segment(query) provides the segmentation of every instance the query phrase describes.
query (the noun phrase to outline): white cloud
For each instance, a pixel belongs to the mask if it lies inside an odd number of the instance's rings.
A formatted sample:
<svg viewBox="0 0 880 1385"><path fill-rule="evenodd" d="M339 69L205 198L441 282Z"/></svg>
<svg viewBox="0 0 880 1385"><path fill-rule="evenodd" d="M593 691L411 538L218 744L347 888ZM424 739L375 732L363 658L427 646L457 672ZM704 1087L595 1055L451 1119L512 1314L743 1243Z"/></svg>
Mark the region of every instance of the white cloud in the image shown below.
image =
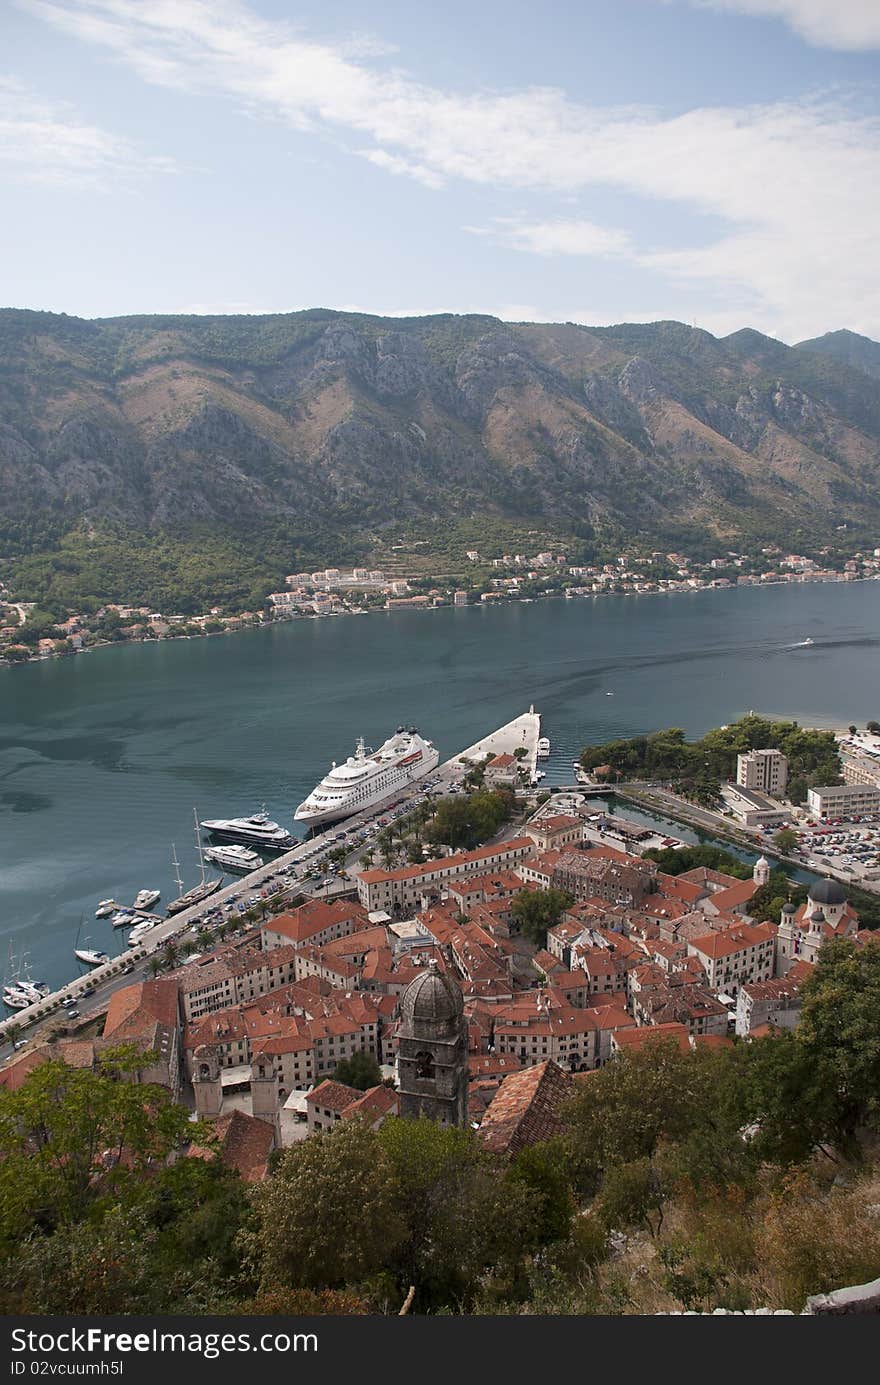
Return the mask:
<svg viewBox="0 0 880 1385"><path fill-rule="evenodd" d="M383 149L368 149L355 152L376 166L393 174L409 176L433 189L438 189L444 186L444 178L425 165L406 160Z"/></svg>
<svg viewBox="0 0 880 1385"><path fill-rule="evenodd" d="M15 180L72 188L105 189L144 174L175 172L177 167L172 159L142 154L130 141L95 126L84 123L69 108L49 105L12 77L0 77L0 169Z"/></svg>
<svg viewBox="0 0 880 1385"><path fill-rule="evenodd" d="M787 22L796 33L811 45L849 51L868 50L880 47L880 3L876 0L689 0L697 8L734 12L750 16L776 18Z"/></svg>
<svg viewBox="0 0 880 1385"><path fill-rule="evenodd" d="M598 184L722 219L728 228L713 245L683 244L672 250L650 248L648 214L636 254L626 228L605 228L573 216L560 221L544 215L520 226L494 224L495 237L540 254L628 256L647 270L705 291L713 310L736 309L747 321L792 335L809 335L840 323L875 334L880 330L880 289L867 230L880 220L880 123L836 106L800 103L694 109L670 117L639 108L598 108L570 100L560 91L543 88L462 94L425 85L398 68L381 66L326 43L311 42L289 26L265 20L230 0L20 0L29 10L66 32L108 49L147 81L178 88L222 93L254 113L288 121L298 129L323 129L365 140L358 154L385 170L435 187L453 180L567 198ZM836 10L855 13L855 5L836 0Z"/></svg>
<svg viewBox="0 0 880 1385"><path fill-rule="evenodd" d="M547 256L559 255L610 258L624 256L631 258L633 254L632 241L629 233L623 230L603 227L587 220L557 220L519 224L508 218L497 218L492 227L465 227L473 234L486 236L511 248Z"/></svg>

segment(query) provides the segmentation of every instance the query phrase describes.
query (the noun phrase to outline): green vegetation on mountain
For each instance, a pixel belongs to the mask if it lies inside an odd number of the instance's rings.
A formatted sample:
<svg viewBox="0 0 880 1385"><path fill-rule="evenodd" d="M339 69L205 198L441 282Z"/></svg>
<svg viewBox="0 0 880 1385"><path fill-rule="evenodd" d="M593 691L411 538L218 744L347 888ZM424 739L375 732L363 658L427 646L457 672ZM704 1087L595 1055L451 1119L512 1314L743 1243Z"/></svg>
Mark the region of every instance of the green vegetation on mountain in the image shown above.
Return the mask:
<svg viewBox="0 0 880 1385"><path fill-rule="evenodd" d="M466 528L484 545L515 546L528 532L558 535L575 557L596 555L629 538L687 546L695 555L744 538L815 547L845 525L847 537L872 536L877 526L880 401L862 365L744 331L721 340L674 322L591 329L568 324L509 324L478 315L391 319L323 310L250 317L147 316L91 321L55 314L3 309L0 321L0 577L43 604L91 597L193 609L205 596L242 609L297 566L354 560L400 537L459 560Z"/></svg>
<svg viewBox="0 0 880 1385"><path fill-rule="evenodd" d="M795 349L826 356L847 367L858 370L876 378L880 378L880 345L871 339L847 330L841 330L825 334L817 338L799 342Z"/></svg>

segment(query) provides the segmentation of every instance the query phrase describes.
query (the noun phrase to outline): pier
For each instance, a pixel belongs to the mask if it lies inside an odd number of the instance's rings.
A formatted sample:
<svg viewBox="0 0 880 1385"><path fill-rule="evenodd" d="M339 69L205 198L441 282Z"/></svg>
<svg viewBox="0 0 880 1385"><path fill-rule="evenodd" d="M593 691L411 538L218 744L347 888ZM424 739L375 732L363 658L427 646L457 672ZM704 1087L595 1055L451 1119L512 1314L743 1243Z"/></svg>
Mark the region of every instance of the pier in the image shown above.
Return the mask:
<svg viewBox="0 0 880 1385"><path fill-rule="evenodd" d="M27 1039L39 1037L35 1026L60 1022L64 1017L62 1009L65 1002L85 1000L85 989L117 988L144 979L144 966L150 956L197 925L208 910L227 905L234 894L236 899L260 892L269 877L273 877L285 866L299 867L304 863L304 857L313 853L316 843L330 849L335 835L344 825L347 830L367 825L386 813L390 802L408 799L419 793L421 781L416 780L405 789L393 792L385 799L341 823L330 824L325 832L306 839L247 875L238 876L201 902L160 922L133 948L124 947L119 954L71 981L41 1000L0 1020L0 1043L4 1042L11 1026L20 1031L28 1030ZM478 763L487 755L512 754L523 746L527 753L523 762L533 777L537 763L537 742L540 735L540 715L532 708L439 765L432 777L447 785L466 771L463 759ZM290 888L297 892L309 893L298 881L290 881ZM122 971L129 963L136 966L133 974ZM101 1014L101 1007L96 1005L90 1013Z"/></svg>
<svg viewBox="0 0 880 1385"><path fill-rule="evenodd" d="M467 767L460 762L467 760L477 764L488 755L513 754L519 749L525 748L527 754L523 764L528 768L530 779L534 778L537 766L537 743L541 733L540 716L531 705L528 712L522 714L450 759L440 767L443 774L457 770L462 773Z"/></svg>

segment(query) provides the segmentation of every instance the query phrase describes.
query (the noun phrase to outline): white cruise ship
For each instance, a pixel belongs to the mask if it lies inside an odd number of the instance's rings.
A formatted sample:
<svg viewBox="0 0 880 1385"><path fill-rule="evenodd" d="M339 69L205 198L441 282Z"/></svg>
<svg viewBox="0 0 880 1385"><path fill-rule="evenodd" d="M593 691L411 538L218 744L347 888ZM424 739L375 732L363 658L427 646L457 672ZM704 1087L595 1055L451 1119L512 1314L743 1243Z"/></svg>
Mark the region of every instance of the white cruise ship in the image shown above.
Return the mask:
<svg viewBox="0 0 880 1385"><path fill-rule="evenodd" d="M433 743L422 738L415 728L400 727L377 751L367 751L362 738L358 741L355 753L339 766L334 762L330 771L296 810L294 820L311 826L335 821L355 814L380 802L433 770L439 762L439 753Z"/></svg>

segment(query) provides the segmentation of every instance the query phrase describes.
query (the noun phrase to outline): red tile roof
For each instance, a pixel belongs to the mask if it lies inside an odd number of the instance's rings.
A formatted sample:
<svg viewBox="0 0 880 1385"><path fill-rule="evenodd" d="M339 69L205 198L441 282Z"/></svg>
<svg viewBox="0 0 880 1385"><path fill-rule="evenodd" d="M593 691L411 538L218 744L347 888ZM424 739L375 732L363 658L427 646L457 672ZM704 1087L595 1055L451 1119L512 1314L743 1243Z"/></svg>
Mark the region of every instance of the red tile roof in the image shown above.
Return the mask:
<svg viewBox="0 0 880 1385"><path fill-rule="evenodd" d="M479 1138L486 1148L493 1152L513 1155L528 1146L544 1141L561 1132L563 1128L560 1111L573 1090L572 1078L551 1060L506 1077L485 1113L479 1131Z"/></svg>
<svg viewBox="0 0 880 1385"><path fill-rule="evenodd" d="M157 1022L173 1030L178 1024L178 984L170 977L136 983L115 992L110 999L102 1036L120 1041L135 1039L152 1033Z"/></svg>

